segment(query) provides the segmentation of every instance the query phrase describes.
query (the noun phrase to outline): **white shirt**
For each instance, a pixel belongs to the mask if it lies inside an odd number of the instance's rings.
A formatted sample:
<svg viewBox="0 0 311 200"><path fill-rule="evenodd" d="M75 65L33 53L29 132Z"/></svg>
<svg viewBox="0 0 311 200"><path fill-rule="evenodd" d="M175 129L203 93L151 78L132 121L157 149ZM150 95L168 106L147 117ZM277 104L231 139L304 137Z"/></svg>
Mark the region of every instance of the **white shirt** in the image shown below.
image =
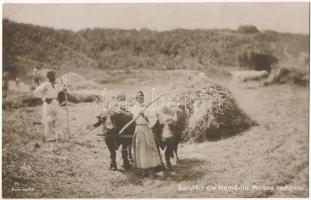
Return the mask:
<svg viewBox="0 0 311 200"><path fill-rule="evenodd" d="M50 82L46 82L37 87L35 91L34 90L34 95L39 98L41 98L44 102L46 98L48 98L57 99L58 95L58 93L62 91L63 89L63 85L56 81L53 88L52 85Z"/></svg>

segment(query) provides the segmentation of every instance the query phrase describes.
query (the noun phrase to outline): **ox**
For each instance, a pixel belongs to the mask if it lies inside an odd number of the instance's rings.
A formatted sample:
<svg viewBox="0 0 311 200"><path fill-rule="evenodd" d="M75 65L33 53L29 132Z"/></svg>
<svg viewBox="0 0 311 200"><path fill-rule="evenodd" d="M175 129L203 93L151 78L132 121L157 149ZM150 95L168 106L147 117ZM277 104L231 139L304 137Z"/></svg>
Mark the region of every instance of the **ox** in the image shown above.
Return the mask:
<svg viewBox="0 0 311 200"><path fill-rule="evenodd" d="M102 125L103 125L104 138L106 146L107 146L110 152L110 170L117 170L116 155L116 151L122 144L122 152L123 166L125 170L130 168L128 157L132 160L131 152L128 148L131 146L134 133L136 125L134 121L121 135L118 135L119 131L130 121L133 119L132 114L124 109L117 111L111 109L107 109L100 115L96 118L98 119L96 123L88 127L88 129L92 130Z"/></svg>
<svg viewBox="0 0 311 200"><path fill-rule="evenodd" d="M181 141L182 133L185 129L186 115L185 107L180 105L175 109L171 109L167 106L162 106L157 112L157 118L158 118L157 122L153 128L154 137L157 145L163 150L165 149L165 159L167 168L171 168L170 158L174 157L175 152L177 162L179 160L177 151L179 142Z"/></svg>
<svg viewBox="0 0 311 200"><path fill-rule="evenodd" d="M123 166L125 170L130 169L129 158L132 159L131 152L131 146L133 137L135 130L136 124L134 123L129 126L121 135L117 135L120 131L127 123L133 119L133 115L129 112L125 110L121 110L117 112L113 110L105 110L101 115L97 117L98 121L94 124L87 127L90 131L102 125L103 127L105 142L110 152L110 169L117 170L116 155L116 151L122 144L122 152ZM165 106L157 111L157 121L152 129L156 143L161 149L165 150L165 156L166 164L167 168L171 168L170 158L174 157L174 151L178 161L178 156L177 151L179 142L180 142L182 133L185 128L185 124L186 116L184 106L179 106L176 110L172 110Z"/></svg>

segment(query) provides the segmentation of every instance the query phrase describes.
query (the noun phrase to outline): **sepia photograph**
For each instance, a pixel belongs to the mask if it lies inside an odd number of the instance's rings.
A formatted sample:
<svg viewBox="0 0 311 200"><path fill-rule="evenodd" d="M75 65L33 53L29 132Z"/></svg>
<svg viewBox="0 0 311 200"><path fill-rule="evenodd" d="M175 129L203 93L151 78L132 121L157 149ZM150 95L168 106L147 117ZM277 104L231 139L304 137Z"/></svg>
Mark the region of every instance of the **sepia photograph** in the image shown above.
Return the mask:
<svg viewBox="0 0 311 200"><path fill-rule="evenodd" d="M142 2L96 3L2 3L2 198L225 198L309 198L309 128L310 2Z"/></svg>

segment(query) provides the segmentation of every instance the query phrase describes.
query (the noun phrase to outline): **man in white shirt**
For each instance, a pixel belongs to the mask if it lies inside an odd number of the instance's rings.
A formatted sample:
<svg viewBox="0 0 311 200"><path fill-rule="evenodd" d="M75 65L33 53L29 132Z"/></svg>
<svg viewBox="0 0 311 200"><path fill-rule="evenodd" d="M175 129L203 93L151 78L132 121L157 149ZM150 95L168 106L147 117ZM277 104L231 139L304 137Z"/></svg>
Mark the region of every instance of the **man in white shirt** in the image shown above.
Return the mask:
<svg viewBox="0 0 311 200"><path fill-rule="evenodd" d="M44 127L44 140L48 142L52 142L64 137L65 128L64 125L65 117L65 113L61 106L60 106L57 98L59 93L64 90L62 84L56 81L56 75L54 71L50 71L46 74L49 81L44 83L37 87L34 93L35 96L42 99L43 103L42 116L42 120Z"/></svg>

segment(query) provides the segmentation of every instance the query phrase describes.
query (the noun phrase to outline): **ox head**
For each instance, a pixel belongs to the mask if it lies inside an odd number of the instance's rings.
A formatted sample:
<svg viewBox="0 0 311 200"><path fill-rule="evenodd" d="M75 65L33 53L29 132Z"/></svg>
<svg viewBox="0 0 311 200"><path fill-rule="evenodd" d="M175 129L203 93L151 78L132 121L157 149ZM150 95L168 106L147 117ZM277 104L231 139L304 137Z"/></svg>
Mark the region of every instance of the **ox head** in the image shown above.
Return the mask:
<svg viewBox="0 0 311 200"><path fill-rule="evenodd" d="M110 109L106 109L102 111L102 112L98 117L103 126L103 128L108 134L114 132L115 132L117 126L117 122L116 117L117 113L114 110Z"/></svg>
<svg viewBox="0 0 311 200"><path fill-rule="evenodd" d="M173 116L163 114L159 114L158 117L158 122L160 127L159 132L160 130L162 140L166 140L174 137L175 135L175 131L176 123L173 118Z"/></svg>
<svg viewBox="0 0 311 200"><path fill-rule="evenodd" d="M118 110L112 109L105 109L101 114L99 117L104 129L105 130L107 134L118 134L118 133L132 118L132 114L127 111L122 109ZM128 127L129 131L133 131L133 126Z"/></svg>
<svg viewBox="0 0 311 200"><path fill-rule="evenodd" d="M157 127L157 133L163 141L170 140L168 139L175 138L180 138L185 126L186 113L185 112L184 106L179 106L175 109L171 109L166 106L163 106L157 113L158 120Z"/></svg>

